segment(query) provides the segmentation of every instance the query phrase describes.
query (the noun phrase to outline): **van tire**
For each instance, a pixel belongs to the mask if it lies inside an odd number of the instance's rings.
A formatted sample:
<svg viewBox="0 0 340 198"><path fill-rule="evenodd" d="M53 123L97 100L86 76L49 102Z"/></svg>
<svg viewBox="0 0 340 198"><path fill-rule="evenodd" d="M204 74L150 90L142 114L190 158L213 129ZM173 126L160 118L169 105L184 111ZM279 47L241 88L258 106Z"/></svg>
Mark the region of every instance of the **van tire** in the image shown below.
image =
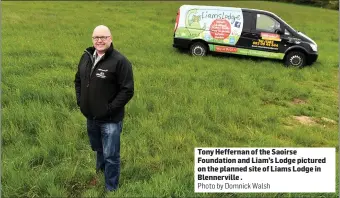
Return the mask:
<svg viewBox="0 0 340 198"><path fill-rule="evenodd" d="M204 43L200 42L197 42L193 43L190 47L190 54L194 56L205 56L207 53L208 48L207 47Z"/></svg>
<svg viewBox="0 0 340 198"><path fill-rule="evenodd" d="M285 65L287 66L300 67L304 67L306 64L306 56L303 52L297 51L290 51L286 56L285 61Z"/></svg>

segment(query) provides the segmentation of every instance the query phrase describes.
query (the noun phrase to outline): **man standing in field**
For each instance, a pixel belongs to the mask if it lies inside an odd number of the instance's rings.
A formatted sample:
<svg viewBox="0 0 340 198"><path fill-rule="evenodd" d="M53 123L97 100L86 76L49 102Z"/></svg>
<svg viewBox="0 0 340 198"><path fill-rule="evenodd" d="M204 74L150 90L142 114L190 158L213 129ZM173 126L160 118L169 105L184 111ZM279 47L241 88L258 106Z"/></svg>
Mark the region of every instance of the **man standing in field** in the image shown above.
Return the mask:
<svg viewBox="0 0 340 198"><path fill-rule="evenodd" d="M80 108L80 110L87 120L87 130L92 150L96 152L96 171L104 171L105 181L106 190L113 191L118 189L120 170L120 134L122 129L124 114L124 107L134 95L134 84L132 66L128 59L114 48L112 42L112 36L108 27L101 25L95 28L92 35L93 46L86 49L80 59L74 81L76 94L77 104Z"/></svg>

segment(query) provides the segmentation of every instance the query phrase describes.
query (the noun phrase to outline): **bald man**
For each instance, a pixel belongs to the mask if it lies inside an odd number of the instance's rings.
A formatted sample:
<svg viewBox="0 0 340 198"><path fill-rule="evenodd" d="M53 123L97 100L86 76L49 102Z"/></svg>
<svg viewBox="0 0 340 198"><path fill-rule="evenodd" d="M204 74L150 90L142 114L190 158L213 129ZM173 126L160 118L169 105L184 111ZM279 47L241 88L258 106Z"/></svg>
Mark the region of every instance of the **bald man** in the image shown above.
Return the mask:
<svg viewBox="0 0 340 198"><path fill-rule="evenodd" d="M103 171L105 178L105 186L108 191L113 191L118 189L120 170L120 134L122 130L125 106L131 99L134 93L134 84L132 66L128 59L114 48L112 42L112 36L109 28L103 25L98 25L93 31L92 38L93 46L87 48L84 52L80 59L74 81L76 94L77 104L80 108L81 113L86 117L87 131L92 150L96 152L96 172Z"/></svg>

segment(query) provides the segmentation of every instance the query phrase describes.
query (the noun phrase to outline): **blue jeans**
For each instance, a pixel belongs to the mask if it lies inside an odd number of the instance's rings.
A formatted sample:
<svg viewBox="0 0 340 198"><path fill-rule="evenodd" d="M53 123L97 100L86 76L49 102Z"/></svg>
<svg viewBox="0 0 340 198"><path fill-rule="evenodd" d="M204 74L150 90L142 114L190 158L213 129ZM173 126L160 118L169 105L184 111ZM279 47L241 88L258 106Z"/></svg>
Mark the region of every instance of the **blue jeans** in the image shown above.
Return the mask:
<svg viewBox="0 0 340 198"><path fill-rule="evenodd" d="M92 150L96 152L97 156L96 163L96 171L102 170L104 172L105 180L105 185L106 189L110 191L117 190L118 188L120 172L120 134L122 130L122 121L117 123L100 121L98 120L93 120L87 119L87 129L90 142Z"/></svg>

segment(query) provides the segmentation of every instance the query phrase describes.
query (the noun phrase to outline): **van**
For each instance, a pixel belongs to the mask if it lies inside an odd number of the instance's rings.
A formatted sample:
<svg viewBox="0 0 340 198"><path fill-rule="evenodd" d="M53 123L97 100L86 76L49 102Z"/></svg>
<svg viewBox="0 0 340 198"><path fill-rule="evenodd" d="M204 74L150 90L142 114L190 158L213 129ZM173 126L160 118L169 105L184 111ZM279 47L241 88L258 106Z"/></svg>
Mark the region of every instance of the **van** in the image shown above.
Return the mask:
<svg viewBox="0 0 340 198"><path fill-rule="evenodd" d="M271 12L262 10L245 8L211 6L193 5L183 5L178 9L174 31L173 47L188 50L192 56L204 56L210 52L217 52L259 57L282 60L285 65L301 67L312 64L316 61L318 57L317 44L310 38L306 35L294 29L278 16Z"/></svg>

